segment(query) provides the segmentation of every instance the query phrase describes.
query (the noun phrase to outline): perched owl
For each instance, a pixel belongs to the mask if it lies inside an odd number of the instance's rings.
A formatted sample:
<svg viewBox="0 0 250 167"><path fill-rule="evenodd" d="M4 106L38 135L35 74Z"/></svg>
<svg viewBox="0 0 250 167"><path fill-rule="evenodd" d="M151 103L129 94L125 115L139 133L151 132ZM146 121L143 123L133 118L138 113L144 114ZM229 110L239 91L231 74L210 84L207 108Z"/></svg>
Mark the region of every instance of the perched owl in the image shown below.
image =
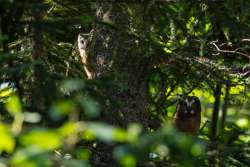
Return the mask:
<svg viewBox="0 0 250 167"><path fill-rule="evenodd" d="M77 40L79 52L81 57L82 63L86 64L87 57L86 52L86 44L87 46L86 42L87 44L86 36L85 38L83 34L79 34L78 36L78 40Z"/></svg>
<svg viewBox="0 0 250 167"><path fill-rule="evenodd" d="M87 43L87 39L88 35L84 34L80 34L79 33L77 42L78 44L78 49L80 54L81 60L84 65L84 69L88 79L92 79L93 77L90 71L87 67L89 65L87 59L88 59L86 51Z"/></svg>
<svg viewBox="0 0 250 167"><path fill-rule="evenodd" d="M173 123L176 128L181 131L192 135L196 135L198 133L201 121L201 106L199 98L194 96L187 96L183 98L182 98L177 105L176 112L173 119Z"/></svg>

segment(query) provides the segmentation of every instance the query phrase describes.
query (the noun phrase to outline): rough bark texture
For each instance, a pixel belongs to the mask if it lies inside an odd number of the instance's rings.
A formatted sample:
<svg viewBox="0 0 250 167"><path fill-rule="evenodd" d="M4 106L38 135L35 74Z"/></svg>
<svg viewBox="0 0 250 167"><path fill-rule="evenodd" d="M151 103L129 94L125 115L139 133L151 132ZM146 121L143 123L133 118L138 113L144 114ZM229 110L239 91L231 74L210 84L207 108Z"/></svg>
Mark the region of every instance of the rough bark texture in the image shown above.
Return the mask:
<svg viewBox="0 0 250 167"><path fill-rule="evenodd" d="M112 98L122 103L121 108L114 107L113 105L107 106L105 113L107 121L113 124L117 124L122 126L126 126L130 123L135 122L140 123L145 127L152 127L150 115L148 111L149 98L147 84L147 71L151 68L143 46L143 42L129 35L128 31L135 32L139 29L143 29L143 22L144 6L142 5L115 3L99 3L96 14L97 24L95 24L93 30L91 31L87 46L87 62L89 65L89 70L93 79L99 79L111 76L115 76L114 79L122 84L126 89L119 88L115 87L111 90ZM131 14L139 16L135 23L130 16ZM101 23L103 22L108 23L108 25ZM113 29L110 25L114 25Z"/></svg>

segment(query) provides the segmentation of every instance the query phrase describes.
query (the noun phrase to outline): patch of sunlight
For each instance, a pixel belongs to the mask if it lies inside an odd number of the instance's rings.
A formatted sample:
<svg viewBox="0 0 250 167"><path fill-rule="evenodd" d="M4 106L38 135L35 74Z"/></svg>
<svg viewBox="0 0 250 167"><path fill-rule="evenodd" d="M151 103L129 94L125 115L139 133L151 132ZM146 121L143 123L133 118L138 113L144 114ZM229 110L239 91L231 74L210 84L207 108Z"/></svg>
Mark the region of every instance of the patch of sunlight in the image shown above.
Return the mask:
<svg viewBox="0 0 250 167"><path fill-rule="evenodd" d="M250 136L246 135L239 135L239 139L243 141L245 142L243 143L249 143L250 141Z"/></svg>
<svg viewBox="0 0 250 167"><path fill-rule="evenodd" d="M230 90L230 94L240 94L243 90L244 92L245 87L242 85L237 85L239 86L231 87Z"/></svg>
<svg viewBox="0 0 250 167"><path fill-rule="evenodd" d="M236 123L239 127L244 128L249 128L249 124L250 126L249 121L247 118L241 118L237 120Z"/></svg>
<svg viewBox="0 0 250 167"><path fill-rule="evenodd" d="M198 89L195 89L192 93L192 95L199 97L202 97L203 93L203 91Z"/></svg>

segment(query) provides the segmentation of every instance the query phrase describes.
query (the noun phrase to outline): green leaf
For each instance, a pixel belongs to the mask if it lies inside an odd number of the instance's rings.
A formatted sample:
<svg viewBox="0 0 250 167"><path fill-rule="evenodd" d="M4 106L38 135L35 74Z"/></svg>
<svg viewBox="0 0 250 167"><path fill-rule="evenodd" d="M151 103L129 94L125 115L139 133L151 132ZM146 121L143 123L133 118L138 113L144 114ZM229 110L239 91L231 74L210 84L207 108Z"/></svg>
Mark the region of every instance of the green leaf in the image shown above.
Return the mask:
<svg viewBox="0 0 250 167"><path fill-rule="evenodd" d="M127 131L127 137L128 141L133 142L137 141L141 132L142 132L142 127L138 124L130 124Z"/></svg>
<svg viewBox="0 0 250 167"><path fill-rule="evenodd" d="M133 155L129 154L127 154L123 156L120 160L121 165L124 167L135 167L136 165L136 159Z"/></svg>
<svg viewBox="0 0 250 167"><path fill-rule="evenodd" d="M53 157L49 153L39 149L40 148L34 147L29 147L27 148L18 150L12 157L10 162L11 166L20 167L51 167L51 159L49 158Z"/></svg>
<svg viewBox="0 0 250 167"><path fill-rule="evenodd" d="M60 135L63 137L67 137L73 134L77 133L77 124L73 122L68 122L64 124L59 130Z"/></svg>
<svg viewBox="0 0 250 167"><path fill-rule="evenodd" d="M5 102L7 98L8 99L15 91L15 89L8 85L8 83L2 83L0 86L0 101L1 101Z"/></svg>
<svg viewBox="0 0 250 167"><path fill-rule="evenodd" d="M227 40L230 41L230 34L229 27L223 27L223 32Z"/></svg>
<svg viewBox="0 0 250 167"><path fill-rule="evenodd" d="M5 151L8 153L14 152L13 151L15 147L15 141L12 135L11 134L9 129L4 124L0 124L0 152Z"/></svg>
<svg viewBox="0 0 250 167"><path fill-rule="evenodd" d="M99 104L92 99L88 97L84 97L84 98L79 97L78 100L86 115L91 118L98 117L100 114L100 108Z"/></svg>
<svg viewBox="0 0 250 167"><path fill-rule="evenodd" d="M101 123L91 123L87 124L87 131L86 131L90 136L93 135L97 138L104 141L109 142L113 141L124 142L126 139L126 131L122 130L124 129L114 127L112 126Z"/></svg>
<svg viewBox="0 0 250 167"><path fill-rule="evenodd" d="M34 146L42 150L52 150L56 149L60 147L62 143L61 144L61 139L59 135L54 131L48 130L35 130L31 132L28 132L30 133L24 135L20 138L20 142L25 146Z"/></svg>
<svg viewBox="0 0 250 167"><path fill-rule="evenodd" d="M91 151L90 150L86 148L87 149L77 149L76 152L76 156L78 159L87 160L89 159L91 155Z"/></svg>
<svg viewBox="0 0 250 167"><path fill-rule="evenodd" d="M62 82L61 87L60 87L62 92L66 94L68 94L74 91L77 91L83 89L85 86L85 84L83 80L79 79L67 79L69 80L64 80L66 81Z"/></svg>
<svg viewBox="0 0 250 167"><path fill-rule="evenodd" d="M212 24L213 23L209 22L205 24L205 32L209 32L212 28Z"/></svg>
<svg viewBox="0 0 250 167"><path fill-rule="evenodd" d="M62 100L64 101L59 101L54 104L52 108L53 112L57 112L61 114L66 115L72 112L72 110L73 112L75 108L75 104L71 101L67 100Z"/></svg>
<svg viewBox="0 0 250 167"><path fill-rule="evenodd" d="M249 128L250 122L247 118L241 118L237 120L236 123L240 128L245 129Z"/></svg>
<svg viewBox="0 0 250 167"><path fill-rule="evenodd" d="M20 112L21 112L22 109L20 100L18 96L16 95L14 95L10 97L5 106L8 111L12 114L14 115Z"/></svg>

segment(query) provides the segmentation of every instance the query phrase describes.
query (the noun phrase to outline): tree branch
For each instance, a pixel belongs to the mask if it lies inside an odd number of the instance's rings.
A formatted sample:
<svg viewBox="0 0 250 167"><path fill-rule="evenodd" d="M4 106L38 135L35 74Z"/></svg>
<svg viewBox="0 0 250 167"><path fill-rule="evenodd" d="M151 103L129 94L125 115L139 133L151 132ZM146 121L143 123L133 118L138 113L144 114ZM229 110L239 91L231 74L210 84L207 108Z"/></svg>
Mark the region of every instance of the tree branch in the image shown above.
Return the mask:
<svg viewBox="0 0 250 167"><path fill-rule="evenodd" d="M227 53L236 54L243 56L248 59L250 59L250 55L247 54L242 52L237 51L240 49L238 48L236 49L232 51L233 50L223 50L218 47L215 43L216 42L211 42L212 45L215 46L217 52L223 53Z"/></svg>

